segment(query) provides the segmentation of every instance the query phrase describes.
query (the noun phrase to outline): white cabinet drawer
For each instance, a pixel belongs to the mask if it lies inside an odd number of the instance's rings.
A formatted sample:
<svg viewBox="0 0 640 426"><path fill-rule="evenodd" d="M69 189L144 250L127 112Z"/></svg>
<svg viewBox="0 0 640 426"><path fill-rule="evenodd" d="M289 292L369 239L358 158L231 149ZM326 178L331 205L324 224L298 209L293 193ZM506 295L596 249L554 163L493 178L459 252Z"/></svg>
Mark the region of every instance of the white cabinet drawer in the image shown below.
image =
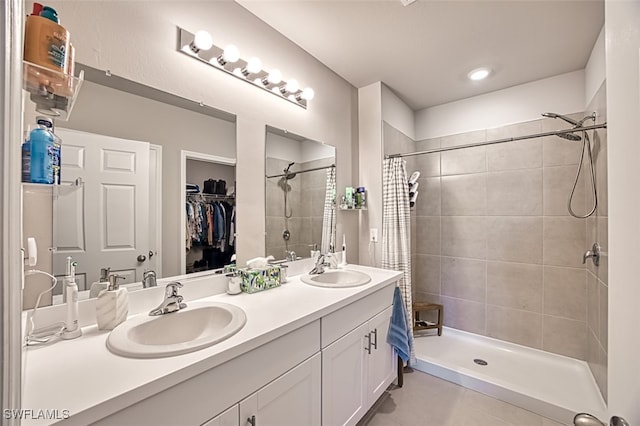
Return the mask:
<svg viewBox="0 0 640 426"><path fill-rule="evenodd" d="M393 292L396 285L389 285L366 297L348 305L326 316L321 319L321 343L323 349L338 339L351 331L391 305L393 300Z"/></svg>

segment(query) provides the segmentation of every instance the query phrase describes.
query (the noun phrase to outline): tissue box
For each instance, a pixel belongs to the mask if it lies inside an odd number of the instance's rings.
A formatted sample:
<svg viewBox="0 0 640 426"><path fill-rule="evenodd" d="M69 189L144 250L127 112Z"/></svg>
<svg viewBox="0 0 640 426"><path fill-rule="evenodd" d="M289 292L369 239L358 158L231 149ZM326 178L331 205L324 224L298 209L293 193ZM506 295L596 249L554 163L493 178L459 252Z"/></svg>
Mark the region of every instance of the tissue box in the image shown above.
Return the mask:
<svg viewBox="0 0 640 426"><path fill-rule="evenodd" d="M253 293L280 286L281 284L281 277L280 268L277 266L270 266L265 268L255 269L243 268L239 270L241 274L242 278L241 288L243 292Z"/></svg>

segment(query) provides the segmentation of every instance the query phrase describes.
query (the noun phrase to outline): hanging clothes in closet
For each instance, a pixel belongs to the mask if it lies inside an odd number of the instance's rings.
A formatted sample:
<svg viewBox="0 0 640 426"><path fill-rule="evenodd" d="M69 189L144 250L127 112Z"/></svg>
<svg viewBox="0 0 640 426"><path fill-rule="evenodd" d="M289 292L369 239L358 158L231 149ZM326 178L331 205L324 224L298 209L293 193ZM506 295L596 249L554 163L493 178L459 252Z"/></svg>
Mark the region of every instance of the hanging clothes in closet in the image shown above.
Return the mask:
<svg viewBox="0 0 640 426"><path fill-rule="evenodd" d="M225 197L221 200L215 197L199 195L192 195L187 197L186 206L186 227L187 231L186 246L187 252L194 247L201 247L203 251L203 257L207 262L209 269L222 267L230 262L231 257L235 252L235 207L232 197Z"/></svg>

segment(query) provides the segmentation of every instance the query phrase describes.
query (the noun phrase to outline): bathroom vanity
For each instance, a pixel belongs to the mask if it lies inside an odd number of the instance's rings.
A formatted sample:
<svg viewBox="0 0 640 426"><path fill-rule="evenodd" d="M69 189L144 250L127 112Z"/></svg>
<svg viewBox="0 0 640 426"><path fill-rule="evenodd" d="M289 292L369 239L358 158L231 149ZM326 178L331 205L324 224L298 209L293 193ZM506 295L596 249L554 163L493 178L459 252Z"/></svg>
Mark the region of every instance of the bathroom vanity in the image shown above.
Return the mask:
<svg viewBox="0 0 640 426"><path fill-rule="evenodd" d="M366 273L372 280L363 286L344 288L325 288L304 284L297 275L280 287L258 293L232 296L220 291L197 300L232 304L244 310L247 323L238 333L215 345L193 352L171 357L144 359L128 358L112 354L106 347L108 331L99 331L95 325L84 326L82 338L26 349L23 409L69 410L70 418L62 421L69 425L206 425L211 426L280 425L355 425L396 377L396 358L386 341L395 284L400 276L399 272L349 265L348 269ZM131 304L137 315L147 315L148 301ZM55 423L60 420L23 421L23 425ZM224 276L205 279L224 281ZM187 304L191 301L185 293Z"/></svg>

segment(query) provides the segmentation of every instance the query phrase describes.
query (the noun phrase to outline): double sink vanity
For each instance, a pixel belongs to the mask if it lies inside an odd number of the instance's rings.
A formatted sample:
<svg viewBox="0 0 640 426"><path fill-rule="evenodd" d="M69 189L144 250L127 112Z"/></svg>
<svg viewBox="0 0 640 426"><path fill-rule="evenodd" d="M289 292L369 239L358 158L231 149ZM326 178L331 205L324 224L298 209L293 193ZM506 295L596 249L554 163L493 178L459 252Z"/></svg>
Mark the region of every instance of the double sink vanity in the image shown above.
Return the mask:
<svg viewBox="0 0 640 426"><path fill-rule="evenodd" d="M56 410L69 415L69 419L23 421L23 424L51 424L61 420L64 424L133 425L299 425L355 425L395 378L395 355L386 341L395 283L401 275L397 272L353 265L316 275L302 274L291 276L285 285L259 293L231 295L225 293L227 279L219 274L185 280L181 292L188 307L176 312L153 317L147 314L162 298L165 285L130 293L130 318L112 331L100 331L89 319L94 300L80 302L83 336L77 339L26 348L25 356L23 408ZM301 261L297 268L301 272L310 270L309 262Z"/></svg>

